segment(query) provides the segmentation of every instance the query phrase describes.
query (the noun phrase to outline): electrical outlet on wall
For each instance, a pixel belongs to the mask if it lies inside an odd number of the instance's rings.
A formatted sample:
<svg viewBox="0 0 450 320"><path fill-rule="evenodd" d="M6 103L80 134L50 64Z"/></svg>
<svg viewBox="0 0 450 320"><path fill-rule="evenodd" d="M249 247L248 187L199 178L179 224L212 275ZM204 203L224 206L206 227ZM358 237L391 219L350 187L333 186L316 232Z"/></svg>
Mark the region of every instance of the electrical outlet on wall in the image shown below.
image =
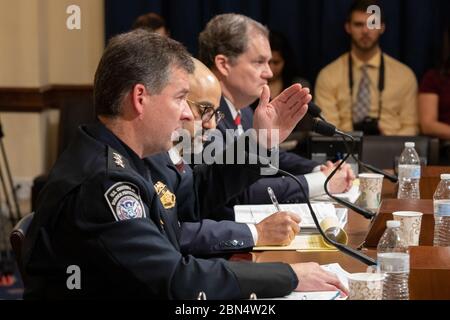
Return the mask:
<svg viewBox="0 0 450 320"><path fill-rule="evenodd" d="M31 198L31 191L32 183L33 183L31 178L14 178L14 185L16 192L17 197L19 201L23 201L32 199Z"/></svg>

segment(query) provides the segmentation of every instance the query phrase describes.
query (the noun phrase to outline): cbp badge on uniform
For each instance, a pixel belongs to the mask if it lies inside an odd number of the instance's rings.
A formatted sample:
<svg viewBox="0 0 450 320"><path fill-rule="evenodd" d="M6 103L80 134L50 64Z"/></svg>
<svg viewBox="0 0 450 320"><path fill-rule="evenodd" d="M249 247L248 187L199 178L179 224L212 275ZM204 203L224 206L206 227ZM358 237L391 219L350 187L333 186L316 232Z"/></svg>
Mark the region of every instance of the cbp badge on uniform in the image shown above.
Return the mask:
<svg viewBox="0 0 450 320"><path fill-rule="evenodd" d="M168 188L165 184L160 181L158 181L154 186L156 192L160 198L161 203L162 203L164 208L166 209L170 209L174 207L176 203L176 197Z"/></svg>
<svg viewBox="0 0 450 320"><path fill-rule="evenodd" d="M142 201L140 197L138 188L133 184L126 182L118 182L109 188L105 193L105 197L110 208L113 214L116 221L128 220L131 219L142 218L146 216L145 214L144 207Z"/></svg>

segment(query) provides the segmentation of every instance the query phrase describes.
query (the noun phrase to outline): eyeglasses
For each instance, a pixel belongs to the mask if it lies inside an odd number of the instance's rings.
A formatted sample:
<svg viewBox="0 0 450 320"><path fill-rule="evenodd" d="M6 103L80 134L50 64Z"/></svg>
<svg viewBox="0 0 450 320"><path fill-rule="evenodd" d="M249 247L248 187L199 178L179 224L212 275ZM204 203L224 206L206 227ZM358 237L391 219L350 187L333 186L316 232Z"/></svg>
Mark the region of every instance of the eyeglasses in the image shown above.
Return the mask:
<svg viewBox="0 0 450 320"><path fill-rule="evenodd" d="M189 104L193 105L199 109L201 117L202 122L204 123L209 122L214 116L216 124L220 122L224 117L224 113L216 109L214 106L210 105L201 104L188 99L186 100Z"/></svg>

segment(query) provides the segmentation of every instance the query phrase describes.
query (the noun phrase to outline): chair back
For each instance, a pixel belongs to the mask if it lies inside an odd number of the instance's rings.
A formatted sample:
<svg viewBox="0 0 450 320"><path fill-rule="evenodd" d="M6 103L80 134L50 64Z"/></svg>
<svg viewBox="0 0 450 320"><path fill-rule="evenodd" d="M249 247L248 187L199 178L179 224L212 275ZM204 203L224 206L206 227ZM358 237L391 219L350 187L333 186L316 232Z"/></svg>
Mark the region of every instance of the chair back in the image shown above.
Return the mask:
<svg viewBox="0 0 450 320"><path fill-rule="evenodd" d="M34 213L32 212L21 219L14 227L10 235L10 242L15 255L17 264L22 278L23 282L26 283L26 275L24 269L22 258L23 247L26 234L34 216Z"/></svg>
<svg viewBox="0 0 450 320"><path fill-rule="evenodd" d="M416 151L421 159L421 163L424 165L431 165L436 164L436 158L438 158L438 154L433 139L423 136L364 136L362 150L362 161L382 169L395 169L398 159L403 151L405 142L414 142Z"/></svg>

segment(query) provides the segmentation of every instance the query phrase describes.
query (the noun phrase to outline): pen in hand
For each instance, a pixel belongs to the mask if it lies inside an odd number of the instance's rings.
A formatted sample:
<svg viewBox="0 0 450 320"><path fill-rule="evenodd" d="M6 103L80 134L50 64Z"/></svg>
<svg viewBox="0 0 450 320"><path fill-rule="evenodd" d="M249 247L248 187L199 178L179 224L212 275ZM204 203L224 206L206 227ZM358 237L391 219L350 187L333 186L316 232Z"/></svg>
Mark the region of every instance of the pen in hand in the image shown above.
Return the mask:
<svg viewBox="0 0 450 320"><path fill-rule="evenodd" d="M282 211L279 204L277 199L271 187L269 187L268 186L267 191L271 200L277 211L278 212Z"/></svg>

